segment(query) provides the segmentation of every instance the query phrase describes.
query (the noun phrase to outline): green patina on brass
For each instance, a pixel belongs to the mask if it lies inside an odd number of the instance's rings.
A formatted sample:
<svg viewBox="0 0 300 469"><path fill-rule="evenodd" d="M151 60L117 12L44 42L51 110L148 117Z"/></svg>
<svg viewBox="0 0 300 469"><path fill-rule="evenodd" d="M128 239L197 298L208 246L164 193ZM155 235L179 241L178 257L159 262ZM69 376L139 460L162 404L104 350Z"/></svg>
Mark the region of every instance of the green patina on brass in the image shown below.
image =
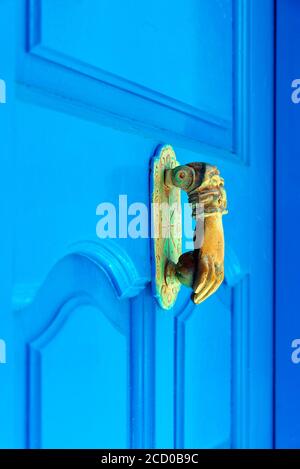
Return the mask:
<svg viewBox="0 0 300 469"><path fill-rule="evenodd" d="M172 147L166 144L152 162L152 222L154 230L154 239L153 243L154 257L153 262L155 270L155 294L161 307L165 309L171 308L176 300L181 284L191 288L193 292L191 298L195 304L200 304L217 291L224 279L224 250L225 246L222 216L227 213L227 198L223 180L217 167L203 162L197 162L179 165ZM182 234L180 193L181 189L187 194L192 210L192 216L196 222L194 234L194 250L181 254L181 242Z"/></svg>
<svg viewBox="0 0 300 469"><path fill-rule="evenodd" d="M153 159L152 174L152 224L154 231L153 235L155 279L155 289L156 297L161 307L165 309L170 309L175 303L180 287L180 283L176 277L174 268L182 252L182 227L181 204L181 192L179 188L172 186L172 187L165 185L165 170L174 168L179 166L174 150L169 144L162 148L157 156Z"/></svg>

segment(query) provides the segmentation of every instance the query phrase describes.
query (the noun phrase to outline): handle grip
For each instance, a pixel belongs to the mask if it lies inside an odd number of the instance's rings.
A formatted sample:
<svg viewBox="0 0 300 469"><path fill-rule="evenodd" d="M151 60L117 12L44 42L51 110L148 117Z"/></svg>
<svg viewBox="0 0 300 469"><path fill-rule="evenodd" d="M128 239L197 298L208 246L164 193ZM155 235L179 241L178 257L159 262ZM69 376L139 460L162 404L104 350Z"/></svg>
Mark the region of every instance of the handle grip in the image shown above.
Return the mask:
<svg viewBox="0 0 300 469"><path fill-rule="evenodd" d="M224 181L216 167L205 163L192 163L165 170L165 185L170 188L175 187L179 188L187 193L189 202L192 206L192 215L196 222L194 237L194 250L182 254L176 264L170 261L166 264L166 280L176 277L180 283L193 289L192 299L196 305L204 301L218 289L224 278L224 236L222 220L222 215L227 213L227 199L224 187ZM204 238L203 235L203 224L204 226Z"/></svg>

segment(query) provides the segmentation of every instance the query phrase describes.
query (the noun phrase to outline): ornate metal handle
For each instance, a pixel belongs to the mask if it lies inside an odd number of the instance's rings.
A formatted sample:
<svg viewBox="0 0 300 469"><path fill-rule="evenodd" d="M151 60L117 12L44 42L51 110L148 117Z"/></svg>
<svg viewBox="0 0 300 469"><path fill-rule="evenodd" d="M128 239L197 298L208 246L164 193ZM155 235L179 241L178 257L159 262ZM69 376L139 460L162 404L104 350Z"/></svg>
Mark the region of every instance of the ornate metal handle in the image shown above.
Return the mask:
<svg viewBox="0 0 300 469"><path fill-rule="evenodd" d="M175 303L181 284L193 288L192 300L197 304L201 303L216 291L224 279L224 238L222 216L226 211L227 202L224 187L224 181L216 167L205 163L192 163L182 166L178 163L174 150L169 144L159 148L151 162L151 184L152 218L155 234L152 240L153 285L154 294L161 307L165 309L171 308ZM192 215L196 222L196 227L194 235L194 250L182 254L182 239L181 205L180 201L181 190L185 191L188 195L189 202L192 206ZM170 207L166 212L165 206Z"/></svg>
<svg viewBox="0 0 300 469"><path fill-rule="evenodd" d="M224 237L222 219L222 215L226 213L227 203L226 193L224 187L224 181L216 167L205 163L192 163L165 170L165 184L169 187L175 186L185 191L188 195L189 202L192 206L192 215L196 220L196 226L194 240L194 250L182 254L176 264L171 261L168 262L166 269L167 282L175 275L181 284L192 288L194 292L192 296L194 303L199 304L215 292L221 284L224 278ZM203 231L204 224L204 237L202 237Z"/></svg>

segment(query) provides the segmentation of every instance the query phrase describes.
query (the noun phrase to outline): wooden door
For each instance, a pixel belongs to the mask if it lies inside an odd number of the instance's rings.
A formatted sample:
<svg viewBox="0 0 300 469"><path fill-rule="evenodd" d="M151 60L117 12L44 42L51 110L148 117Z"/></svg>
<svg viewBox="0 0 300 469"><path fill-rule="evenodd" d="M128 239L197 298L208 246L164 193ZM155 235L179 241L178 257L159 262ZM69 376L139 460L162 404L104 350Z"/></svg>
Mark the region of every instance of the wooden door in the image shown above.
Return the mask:
<svg viewBox="0 0 300 469"><path fill-rule="evenodd" d="M0 74L6 84L7 102L0 105L3 215L1 278L0 336L6 345L6 363L0 365L1 399L1 446L38 448L129 447L187 448L270 447L272 439L272 160L273 4L272 0L154 0L150 2L113 0L3 0L0 7L1 41L4 46ZM226 246L225 282L216 294L197 308L189 301L189 292L183 289L172 311L161 310L153 297L151 286L150 239L131 238L119 232L119 196L126 196L129 205L137 201L149 206L149 162L159 144L173 144L180 162L204 161L217 165L225 179L230 213L224 219ZM97 207L104 202L116 206L116 239L98 239L96 228L99 218Z"/></svg>

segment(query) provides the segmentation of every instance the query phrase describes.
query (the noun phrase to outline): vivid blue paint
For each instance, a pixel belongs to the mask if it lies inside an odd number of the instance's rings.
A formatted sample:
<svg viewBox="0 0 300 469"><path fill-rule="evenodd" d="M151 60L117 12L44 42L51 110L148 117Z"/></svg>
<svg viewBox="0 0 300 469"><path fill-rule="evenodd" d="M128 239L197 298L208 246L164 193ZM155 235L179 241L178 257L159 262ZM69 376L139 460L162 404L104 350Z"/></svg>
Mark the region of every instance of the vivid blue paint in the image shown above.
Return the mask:
<svg viewBox="0 0 300 469"><path fill-rule="evenodd" d="M132 0L124 11L123 2L36 0L13 2L3 0L0 9L0 40L10 44L14 54L4 51L2 73L7 85L7 104L0 106L1 129L6 130L0 143L2 163L1 186L7 202L2 212L5 230L1 230L1 338L7 342L8 365L0 365L0 383L3 397L0 401L0 445L4 447L269 447L272 443L272 200L273 150L272 145L273 51L273 1L158 0L148 4ZM119 194L127 194L129 203L138 201L149 205L149 162L158 144L172 143L180 162L207 161L218 165L226 182L230 213L224 219L227 246L225 283L217 294L196 309L189 301L189 292L183 289L172 312L159 309L151 292L150 239L97 240L96 233L96 206L103 201L118 204Z"/></svg>
<svg viewBox="0 0 300 469"><path fill-rule="evenodd" d="M300 365L292 362L292 341L300 337L299 302L299 245L298 241L299 223L298 209L300 202L298 184L295 179L300 170L299 153L299 127L300 105L292 102L292 81L300 78L299 44L300 34L300 3L294 0L277 0L277 64L276 71L277 83L276 98L277 102L276 113L276 137L277 141L276 164L276 275L276 402L275 410L276 420L276 447L281 448L300 448L300 403L299 398L300 376Z"/></svg>

